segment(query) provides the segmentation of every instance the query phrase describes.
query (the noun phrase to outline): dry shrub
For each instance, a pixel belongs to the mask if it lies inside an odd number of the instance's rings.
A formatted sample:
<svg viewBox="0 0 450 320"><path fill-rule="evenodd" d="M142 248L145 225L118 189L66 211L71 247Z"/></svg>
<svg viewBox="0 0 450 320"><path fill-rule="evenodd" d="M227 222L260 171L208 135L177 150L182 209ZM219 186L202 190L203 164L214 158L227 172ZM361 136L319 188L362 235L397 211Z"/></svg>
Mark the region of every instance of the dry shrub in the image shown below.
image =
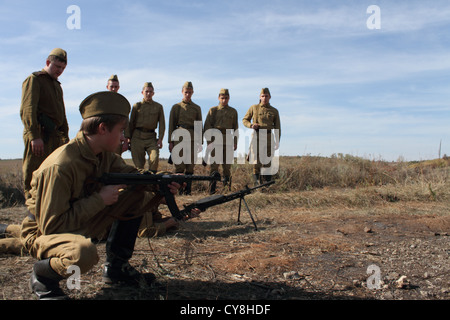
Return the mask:
<svg viewBox="0 0 450 320"><path fill-rule="evenodd" d="M25 200L24 195L23 188L22 167L21 169L22 160L0 160L0 208L10 207L23 204Z"/></svg>
<svg viewBox="0 0 450 320"><path fill-rule="evenodd" d="M278 172L274 177L277 183L268 188L260 191L254 196L246 198L254 205L259 207L283 205L288 207L298 205L307 207L318 206L357 206L368 207L379 201L395 202L400 201L450 201L450 185L449 181L450 165L450 158L439 159L417 162L389 162L377 160L370 160L348 155L337 154L330 157L303 156L299 157L280 157L280 167ZM0 168L0 204L4 207L22 203L23 195L22 183L21 160L2 160ZM247 186L253 186L252 173L252 166L248 164L233 164L232 169L232 190L222 190L222 184L218 182L218 193L224 193L234 192ZM194 182L193 187L193 194L207 195L208 187L208 182ZM209 175L211 170L209 166L196 165L195 175ZM165 159L161 159L159 170L173 173L174 165L169 165ZM127 158L126 163L132 164L131 160Z"/></svg>

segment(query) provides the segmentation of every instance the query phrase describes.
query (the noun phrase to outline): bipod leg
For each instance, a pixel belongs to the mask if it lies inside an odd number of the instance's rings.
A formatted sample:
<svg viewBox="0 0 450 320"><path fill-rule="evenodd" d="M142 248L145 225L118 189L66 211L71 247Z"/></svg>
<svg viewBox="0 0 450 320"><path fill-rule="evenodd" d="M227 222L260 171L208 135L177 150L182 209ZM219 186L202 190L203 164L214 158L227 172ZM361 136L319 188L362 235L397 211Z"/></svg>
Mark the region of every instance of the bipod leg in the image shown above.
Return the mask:
<svg viewBox="0 0 450 320"><path fill-rule="evenodd" d="M242 196L240 199L239 211L238 222L240 222L239 219L241 207L241 201L243 201L246 207L250 217L254 225L255 229L256 232L258 230L257 227L257 226L252 214L244 197Z"/></svg>
<svg viewBox="0 0 450 320"><path fill-rule="evenodd" d="M243 199L243 197L240 197L239 205L238 218L237 222L238 224L242 224L240 220L241 208L241 203Z"/></svg>

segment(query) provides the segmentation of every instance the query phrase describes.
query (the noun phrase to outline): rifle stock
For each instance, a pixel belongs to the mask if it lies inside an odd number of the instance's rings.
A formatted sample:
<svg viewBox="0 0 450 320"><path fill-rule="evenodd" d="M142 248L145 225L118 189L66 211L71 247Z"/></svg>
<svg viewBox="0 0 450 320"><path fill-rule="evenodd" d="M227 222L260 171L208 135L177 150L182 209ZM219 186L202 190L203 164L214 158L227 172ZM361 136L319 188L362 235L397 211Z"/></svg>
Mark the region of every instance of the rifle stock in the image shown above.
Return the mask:
<svg viewBox="0 0 450 320"><path fill-rule="evenodd" d="M192 181L220 181L221 177L217 172L210 176L181 175L177 174L159 174L143 173L145 174L137 173L105 173L97 179L101 183L107 185L118 185L122 184L129 185L159 185L159 192L165 199L168 207L173 217L179 220L184 219L186 215L184 211L180 211L176 203L174 195L170 191L169 185L173 182L181 184Z"/></svg>

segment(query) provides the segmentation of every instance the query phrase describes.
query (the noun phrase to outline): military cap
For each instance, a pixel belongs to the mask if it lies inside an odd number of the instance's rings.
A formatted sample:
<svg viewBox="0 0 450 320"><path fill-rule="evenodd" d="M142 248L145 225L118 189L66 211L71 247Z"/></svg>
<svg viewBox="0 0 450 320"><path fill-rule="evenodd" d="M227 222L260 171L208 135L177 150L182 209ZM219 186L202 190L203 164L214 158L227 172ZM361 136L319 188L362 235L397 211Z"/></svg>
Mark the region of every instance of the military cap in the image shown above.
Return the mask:
<svg viewBox="0 0 450 320"><path fill-rule="evenodd" d="M192 82L187 81L183 86L183 88L193 89L193 85Z"/></svg>
<svg viewBox="0 0 450 320"><path fill-rule="evenodd" d="M148 87L154 89L154 88L151 82L146 82L143 87L144 88Z"/></svg>
<svg viewBox="0 0 450 320"><path fill-rule="evenodd" d="M118 76L116 75L111 75L109 79L107 80L110 81L115 81L119 82Z"/></svg>
<svg viewBox="0 0 450 320"><path fill-rule="evenodd" d="M128 117L129 113L131 109L131 105L125 97L118 93L107 91L102 92L94 93L85 98L81 103L79 108L82 118L85 119L95 116L110 114L120 115Z"/></svg>
<svg viewBox="0 0 450 320"><path fill-rule="evenodd" d="M225 95L230 96L229 91L228 89L221 89L219 93L219 95Z"/></svg>
<svg viewBox="0 0 450 320"><path fill-rule="evenodd" d="M270 95L270 92L268 88L263 88L261 91L261 96L262 94L266 94Z"/></svg>
<svg viewBox="0 0 450 320"><path fill-rule="evenodd" d="M67 63L67 52L64 50L60 48L55 48L50 52L49 56L55 56L59 58L61 60Z"/></svg>

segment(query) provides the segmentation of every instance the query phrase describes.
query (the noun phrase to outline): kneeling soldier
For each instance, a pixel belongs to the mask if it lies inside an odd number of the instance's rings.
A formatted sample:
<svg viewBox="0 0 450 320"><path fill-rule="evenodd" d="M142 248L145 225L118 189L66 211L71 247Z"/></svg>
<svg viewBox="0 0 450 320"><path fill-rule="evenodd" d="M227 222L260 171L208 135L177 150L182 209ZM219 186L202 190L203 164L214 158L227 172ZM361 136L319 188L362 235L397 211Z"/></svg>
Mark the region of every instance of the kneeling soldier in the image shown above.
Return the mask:
<svg viewBox="0 0 450 320"><path fill-rule="evenodd" d="M103 280L108 283L136 281L140 275L128 262L133 253L136 238L143 214L152 203L155 194L142 188L127 189L126 185L114 185L100 186L88 182L107 172L134 173L139 172L134 166L128 165L115 152L119 144L124 141L124 132L131 107L129 103L122 95L112 92L101 92L89 96L80 104L80 110L83 120L80 130L75 138L51 154L34 173L31 185L31 197L26 203L29 213L22 223L21 230L21 241L28 252L39 261L34 264L30 284L33 291L40 299L56 299L67 298L59 286L59 281L70 276L66 270L71 266L77 266L82 274L91 269L99 260L96 246L91 239L101 239L106 236L106 260L103 271ZM172 193L177 193L180 186L173 182L170 187Z"/></svg>

